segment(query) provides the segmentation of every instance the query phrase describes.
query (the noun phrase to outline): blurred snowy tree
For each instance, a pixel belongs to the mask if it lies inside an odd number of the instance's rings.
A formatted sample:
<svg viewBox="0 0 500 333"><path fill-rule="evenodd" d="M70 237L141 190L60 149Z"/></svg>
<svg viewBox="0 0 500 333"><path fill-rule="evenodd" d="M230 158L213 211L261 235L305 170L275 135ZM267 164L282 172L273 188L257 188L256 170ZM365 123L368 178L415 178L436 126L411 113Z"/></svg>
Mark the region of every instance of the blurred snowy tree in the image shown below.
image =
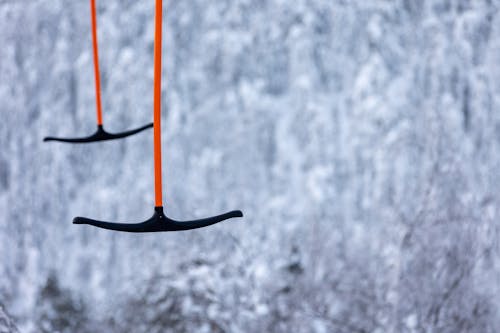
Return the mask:
<svg viewBox="0 0 500 333"><path fill-rule="evenodd" d="M298 0L294 1L232 0L165 1L165 47L163 120L167 211L174 217L204 216L230 208L242 208L246 220L188 233L157 235L124 235L71 225L72 216L85 214L108 220L139 221L150 214L153 197L151 134L145 134L120 142L86 146L48 145L41 142L42 136L90 132L94 126L94 94L88 1L0 0L0 303L5 304L23 332L40 332L38 322L76 330L86 317L93 332L162 332L168 328L181 332L466 332L489 333L500 327L500 261L500 172L500 1L496 0ZM152 115L153 1L97 1L105 124L113 131L150 121ZM62 314L70 321L60 324Z"/></svg>
<svg viewBox="0 0 500 333"><path fill-rule="evenodd" d="M17 333L19 332L16 327L9 315L6 313L4 308L0 303L0 333Z"/></svg>
<svg viewBox="0 0 500 333"><path fill-rule="evenodd" d="M71 291L66 289L61 288L56 275L50 275L46 283L40 291L36 305L35 317L36 331L43 333L53 333L58 332L62 333L81 332L95 332L91 327L90 319L87 315L88 311L82 300L73 296Z"/></svg>

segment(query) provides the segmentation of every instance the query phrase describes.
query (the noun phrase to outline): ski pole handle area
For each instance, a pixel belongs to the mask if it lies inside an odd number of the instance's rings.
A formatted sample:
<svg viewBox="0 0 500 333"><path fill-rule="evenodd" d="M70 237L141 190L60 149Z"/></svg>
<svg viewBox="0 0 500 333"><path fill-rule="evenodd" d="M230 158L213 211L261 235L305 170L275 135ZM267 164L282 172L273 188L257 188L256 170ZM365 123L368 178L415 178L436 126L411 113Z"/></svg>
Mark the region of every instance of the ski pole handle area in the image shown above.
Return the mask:
<svg viewBox="0 0 500 333"><path fill-rule="evenodd" d="M102 114L101 91L100 74L99 64L98 47L97 27L96 8L96 0L90 0L91 10L92 32L93 53L94 63L95 84L96 96L97 123L97 125L103 125Z"/></svg>
<svg viewBox="0 0 500 333"><path fill-rule="evenodd" d="M162 0L156 0L155 19L155 30L154 53L154 157L155 179L155 207L163 207L162 192L162 173L161 124L161 79L162 57Z"/></svg>

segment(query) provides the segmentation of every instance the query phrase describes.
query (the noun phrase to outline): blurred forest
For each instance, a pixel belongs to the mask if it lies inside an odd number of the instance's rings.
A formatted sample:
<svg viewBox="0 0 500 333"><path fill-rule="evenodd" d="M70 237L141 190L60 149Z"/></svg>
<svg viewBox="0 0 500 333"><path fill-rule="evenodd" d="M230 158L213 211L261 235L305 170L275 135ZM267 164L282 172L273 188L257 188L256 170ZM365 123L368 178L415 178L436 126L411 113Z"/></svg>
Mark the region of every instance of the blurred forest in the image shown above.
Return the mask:
<svg viewBox="0 0 500 333"><path fill-rule="evenodd" d="M182 0L164 0L163 134L166 210L171 217L186 219L216 214L229 209L242 209L246 217L199 231L143 235L121 234L70 224L75 215L133 223L150 217L153 207L152 130L122 141L76 146L42 142L43 136L87 136L96 128L89 0L0 0L0 332L34 333L287 332L306 333L498 332L500 325L500 0ZM97 0L105 127L112 132L132 128L152 121L154 0Z"/></svg>

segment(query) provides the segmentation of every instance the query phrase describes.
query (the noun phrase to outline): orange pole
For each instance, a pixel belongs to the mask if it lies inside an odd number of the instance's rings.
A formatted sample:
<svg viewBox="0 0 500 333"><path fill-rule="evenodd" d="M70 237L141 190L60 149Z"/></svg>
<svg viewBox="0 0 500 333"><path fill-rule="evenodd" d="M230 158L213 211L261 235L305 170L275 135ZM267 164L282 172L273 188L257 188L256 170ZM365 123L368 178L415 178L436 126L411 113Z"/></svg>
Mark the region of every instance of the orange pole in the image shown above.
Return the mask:
<svg viewBox="0 0 500 333"><path fill-rule="evenodd" d="M162 197L162 169L161 146L161 71L162 63L161 64L162 53L162 0L156 0L155 19L155 30L154 53L154 156L155 178L155 206L160 208L163 204Z"/></svg>
<svg viewBox="0 0 500 333"><path fill-rule="evenodd" d="M102 113L101 94L100 73L99 66L98 47L97 30L96 7L95 0L90 0L91 7L92 29L93 53L94 63L95 85L96 95L97 117L97 124L101 126L103 122L102 119Z"/></svg>

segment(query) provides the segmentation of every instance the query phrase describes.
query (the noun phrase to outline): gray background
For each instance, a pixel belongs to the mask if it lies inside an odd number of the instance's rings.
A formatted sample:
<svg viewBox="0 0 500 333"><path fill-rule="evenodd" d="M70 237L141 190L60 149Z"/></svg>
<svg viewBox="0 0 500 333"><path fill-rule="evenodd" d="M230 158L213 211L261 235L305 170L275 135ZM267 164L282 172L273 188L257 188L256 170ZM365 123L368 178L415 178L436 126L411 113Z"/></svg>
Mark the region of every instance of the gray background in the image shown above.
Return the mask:
<svg viewBox="0 0 500 333"><path fill-rule="evenodd" d="M498 332L500 298L499 223L500 205L500 3L496 0L292 0L164 0L163 134L165 207L172 218L194 218L242 208L246 217L194 232L146 235L119 234L70 224L75 215L118 221L143 221L153 213L152 130L122 141L82 146L41 143L45 135L68 136L90 134L95 128L94 84L90 32L89 3L85 0L0 0L0 301L22 332L360 332ZM105 127L116 132L152 121L154 0L97 0Z"/></svg>

